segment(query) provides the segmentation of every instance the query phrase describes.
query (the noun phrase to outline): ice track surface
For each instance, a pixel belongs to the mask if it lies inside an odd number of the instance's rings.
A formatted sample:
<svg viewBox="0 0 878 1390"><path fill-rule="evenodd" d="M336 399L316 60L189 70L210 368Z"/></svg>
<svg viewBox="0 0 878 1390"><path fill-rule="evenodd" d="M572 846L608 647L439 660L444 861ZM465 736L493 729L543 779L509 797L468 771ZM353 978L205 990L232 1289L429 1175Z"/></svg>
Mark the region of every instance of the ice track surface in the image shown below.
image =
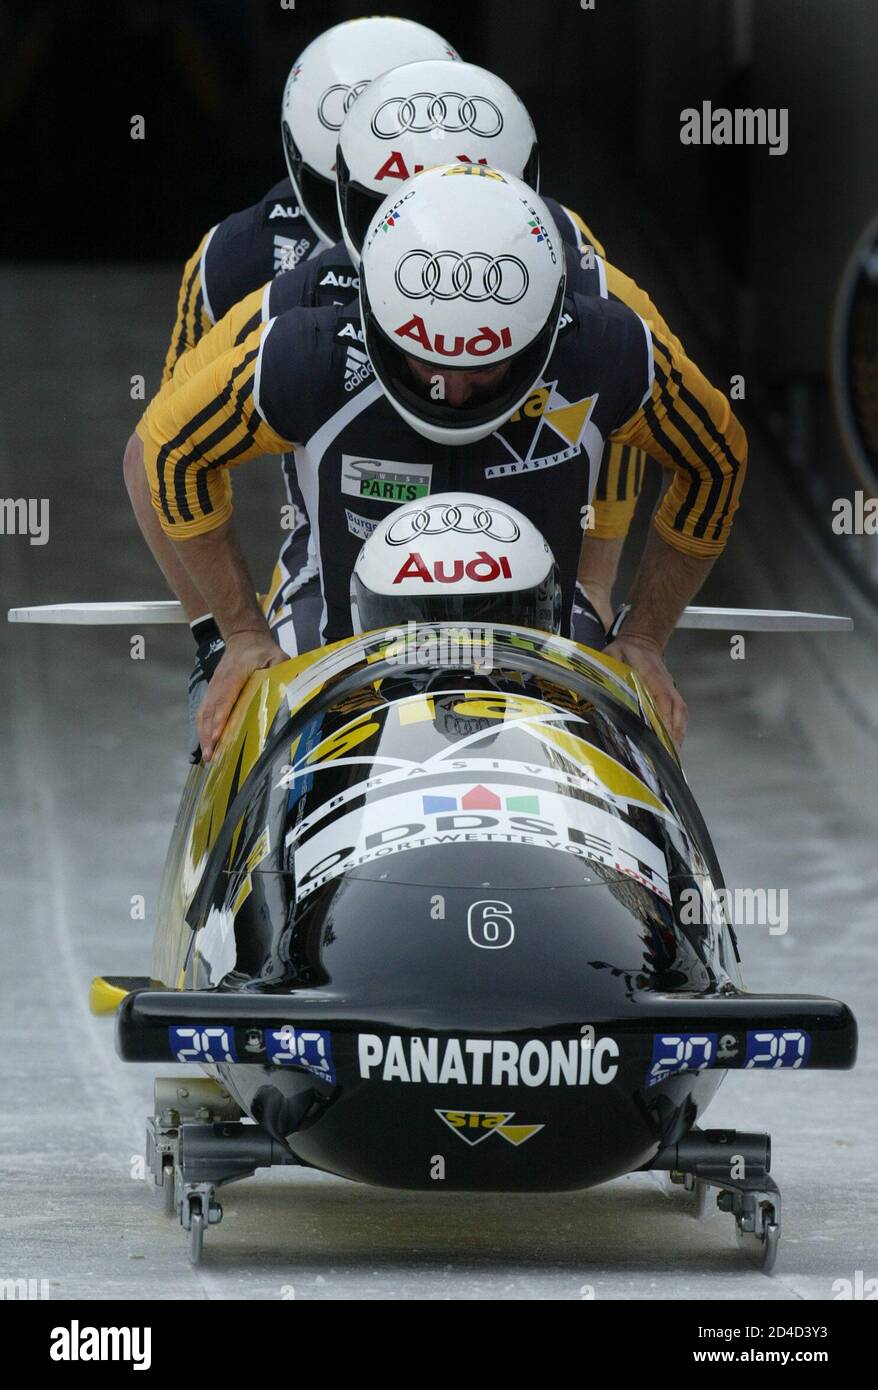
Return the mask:
<svg viewBox="0 0 878 1390"><path fill-rule="evenodd" d="M741 928L746 983L755 990L826 993L850 1003L861 1025L860 1063L852 1073L729 1075L706 1117L708 1125L770 1130L785 1226L774 1276L748 1271L734 1245L732 1218L716 1212L696 1223L679 1188L668 1194L663 1178L640 1174L579 1194L517 1196L401 1193L364 1187L306 1170L277 1169L223 1190L224 1220L208 1233L203 1267L189 1267L184 1236L139 1175L154 1070L124 1065L114 1055L112 1022L87 1013L87 988L93 974L148 972L161 864L185 771L185 686L192 646L184 629L146 628L146 660L131 661L127 629L0 628L2 1046L0 1278L48 1279L52 1298L473 1299L675 1298L831 1299L836 1279L878 1275L874 1157L878 1134L874 1056L876 968L878 675L875 619L825 564L795 516L758 436L744 508L729 554L702 601L854 613L854 636L749 636L745 661L731 661L723 634L678 634L671 662L692 711L685 764L731 886L789 888L789 932ZM0 463L3 496L51 498L49 545L32 547L24 537L0 537L3 606L64 600L165 597L134 526L121 478L121 455L138 407L130 400L131 375L144 371L151 392L175 289L172 273L58 269L3 272L0 306L8 340ZM255 573L265 578L274 540L263 518L281 502L276 465L251 466L236 484L236 503ZM131 898L144 895L146 920L131 920ZM767 519L781 512L792 519L777 537Z"/></svg>

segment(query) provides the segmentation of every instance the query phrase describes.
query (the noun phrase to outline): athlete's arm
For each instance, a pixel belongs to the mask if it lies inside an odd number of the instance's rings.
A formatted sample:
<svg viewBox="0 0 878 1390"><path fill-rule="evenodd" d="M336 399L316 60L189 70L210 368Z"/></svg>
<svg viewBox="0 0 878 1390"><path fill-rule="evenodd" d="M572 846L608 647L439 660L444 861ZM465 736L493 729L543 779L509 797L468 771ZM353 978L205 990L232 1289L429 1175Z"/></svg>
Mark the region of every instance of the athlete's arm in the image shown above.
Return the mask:
<svg viewBox="0 0 878 1390"><path fill-rule="evenodd" d="M624 537L605 539L587 531L583 536L578 567L577 578L605 627L609 629L614 613L612 593L624 544Z"/></svg>
<svg viewBox="0 0 878 1390"><path fill-rule="evenodd" d="M631 418L613 432L612 439L642 449L672 473L672 480L654 517L654 527L669 548L699 559L715 559L725 548L742 489L747 463L747 438L725 395L711 385L690 358L645 324L653 365L651 388L641 406Z"/></svg>
<svg viewBox="0 0 878 1390"><path fill-rule="evenodd" d="M213 360L171 392L161 392L148 409L138 429L144 444L144 464L152 504L160 525L208 612L212 612L226 643L226 651L212 679L197 719L204 758L210 758L240 689L253 671L287 659L270 635L233 529L229 469L257 456L284 452L294 444L276 433L259 412L253 391L262 338L269 331L266 325Z"/></svg>
<svg viewBox="0 0 878 1390"><path fill-rule="evenodd" d="M142 534L169 587L183 606L190 624L210 611L204 599L192 580L174 545L164 532L152 504L148 482L144 467L144 445L136 431L129 439L123 462L123 473L132 508Z"/></svg>
<svg viewBox="0 0 878 1390"><path fill-rule="evenodd" d="M191 623L209 611L203 598L193 584L177 553L173 543L163 530L152 504L145 472L141 422L127 444L123 462L123 473L131 504L140 529L165 579L184 607ZM261 324L265 289L258 289L236 305L192 347L182 353L151 404L150 409L169 398L180 386L224 353L241 342Z"/></svg>
<svg viewBox="0 0 878 1390"><path fill-rule="evenodd" d="M652 529L629 599L631 608L621 632L607 650L633 666L646 680L675 741L682 742L688 716L685 703L676 691L661 654L684 609L701 587L715 560L725 547L745 476L747 459L747 439L727 400L674 344L646 326L655 371L649 395L634 415L612 435L615 440L643 449L673 475L655 515Z"/></svg>
<svg viewBox="0 0 878 1390"><path fill-rule="evenodd" d="M204 760L210 760L240 691L253 672L288 660L287 656L272 637L260 605L230 518L218 528L177 544L193 581L205 596L225 642L225 650L198 711L196 726Z"/></svg>
<svg viewBox="0 0 878 1390"><path fill-rule="evenodd" d="M169 380L179 358L197 343L202 335L212 327L212 320L206 309L202 281L203 257L212 232L208 232L202 239L195 251L185 265L178 294L176 318L166 354L162 377L162 384Z"/></svg>
<svg viewBox="0 0 878 1390"><path fill-rule="evenodd" d="M583 535L578 578L600 616L607 623L606 614L613 611L612 591L616 580L620 560L644 481L646 456L644 452L616 442L610 442L605 449L595 493L592 500L594 511L593 526ZM603 252L599 250L599 273L608 295L632 309L670 346L682 356L684 349L649 296L635 281L605 259Z"/></svg>

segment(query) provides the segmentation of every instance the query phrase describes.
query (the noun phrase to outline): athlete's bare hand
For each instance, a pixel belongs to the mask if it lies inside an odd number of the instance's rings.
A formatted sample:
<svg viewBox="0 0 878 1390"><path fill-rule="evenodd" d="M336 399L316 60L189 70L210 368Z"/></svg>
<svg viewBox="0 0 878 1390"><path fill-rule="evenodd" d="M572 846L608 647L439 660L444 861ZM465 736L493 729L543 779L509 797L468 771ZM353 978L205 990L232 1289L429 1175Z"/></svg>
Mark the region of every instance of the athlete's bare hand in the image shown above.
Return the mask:
<svg viewBox="0 0 878 1390"><path fill-rule="evenodd" d="M606 654L629 665L644 681L657 707L659 713L678 749L682 747L688 721L688 707L676 688L670 673L663 660L659 646L650 638L632 635L626 636L623 628L622 634L605 648Z"/></svg>
<svg viewBox="0 0 878 1390"><path fill-rule="evenodd" d="M286 661L288 657L269 635L259 632L244 632L227 637L225 652L208 686L206 694L197 714L196 725L204 761L210 760L239 693L253 672Z"/></svg>

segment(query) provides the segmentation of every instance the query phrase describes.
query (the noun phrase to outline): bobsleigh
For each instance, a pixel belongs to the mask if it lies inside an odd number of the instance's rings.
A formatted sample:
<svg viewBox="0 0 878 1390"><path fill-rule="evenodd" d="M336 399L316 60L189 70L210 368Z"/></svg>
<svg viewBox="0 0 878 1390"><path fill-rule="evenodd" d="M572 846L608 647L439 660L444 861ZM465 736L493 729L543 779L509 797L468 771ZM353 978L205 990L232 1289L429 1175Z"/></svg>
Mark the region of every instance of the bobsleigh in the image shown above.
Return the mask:
<svg viewBox="0 0 878 1390"><path fill-rule="evenodd" d="M154 1180L189 1236L191 1259L200 1259L205 1229L221 1219L220 1186L273 1164L302 1164L366 1184L436 1191L555 1191L584 1188L639 1170L664 1170L702 1210L709 1190L733 1217L741 1244L765 1270L774 1263L782 1216L767 1134L703 1128L702 1119L727 1071L850 1069L856 1054L856 1023L844 1003L814 996L752 994L743 988L735 933L723 913L722 870L673 746L644 686L628 667L565 639L522 628L489 627L490 651L455 650L455 628L373 632L256 674L244 689L212 763L191 769L164 868L151 976L94 981L92 1007L117 1013L117 1050L127 1062L188 1064L205 1075L156 1082L156 1111L148 1121L148 1156Z"/></svg>

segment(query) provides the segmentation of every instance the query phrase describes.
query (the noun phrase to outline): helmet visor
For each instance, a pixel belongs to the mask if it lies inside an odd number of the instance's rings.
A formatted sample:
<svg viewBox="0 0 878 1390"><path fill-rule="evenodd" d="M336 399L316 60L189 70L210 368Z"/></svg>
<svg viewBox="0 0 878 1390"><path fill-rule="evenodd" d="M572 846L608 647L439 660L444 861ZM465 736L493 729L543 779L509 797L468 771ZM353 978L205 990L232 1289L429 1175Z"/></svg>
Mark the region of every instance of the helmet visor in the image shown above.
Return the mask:
<svg viewBox="0 0 878 1390"><path fill-rule="evenodd" d="M542 582L528 589L488 593L411 595L381 594L367 588L354 572L350 588L352 616L355 630L365 632L380 628L405 626L409 622L429 625L447 623L470 628L488 623L511 624L556 633L560 632L561 594L557 565L553 564Z"/></svg>
<svg viewBox="0 0 878 1390"><path fill-rule="evenodd" d="M337 149L336 164L339 204L346 233L357 252L361 253L367 230L385 195L371 190L352 180L340 144Z"/></svg>
<svg viewBox="0 0 878 1390"><path fill-rule="evenodd" d="M338 215L335 181L318 173L305 162L296 144L288 123L283 121L282 132L289 175L305 211L322 238L333 244L342 239Z"/></svg>

